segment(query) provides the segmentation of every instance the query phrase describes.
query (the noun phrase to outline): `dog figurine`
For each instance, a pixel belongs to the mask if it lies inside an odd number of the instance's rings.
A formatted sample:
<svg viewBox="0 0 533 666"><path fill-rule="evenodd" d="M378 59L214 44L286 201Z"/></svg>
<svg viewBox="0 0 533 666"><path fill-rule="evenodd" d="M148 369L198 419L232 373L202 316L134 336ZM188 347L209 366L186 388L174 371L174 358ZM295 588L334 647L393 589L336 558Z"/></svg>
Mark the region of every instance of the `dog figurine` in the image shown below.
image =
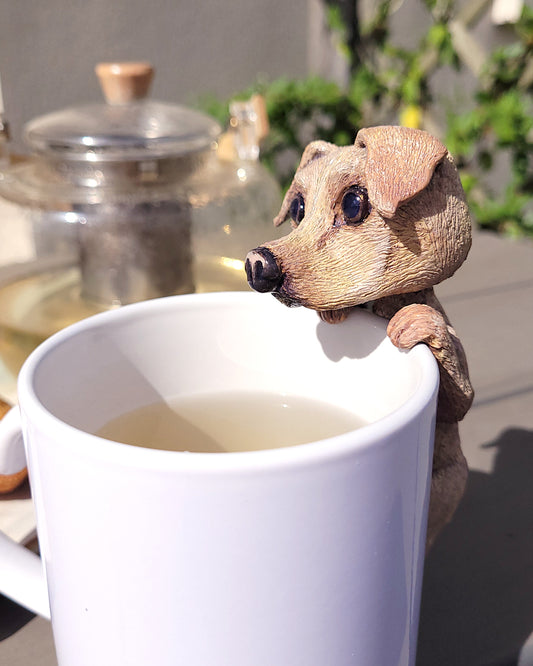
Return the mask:
<svg viewBox="0 0 533 666"><path fill-rule="evenodd" d="M314 309L325 322L335 323L343 320L351 308L363 305L390 321L386 332L395 346L408 350L418 343L427 344L438 362L440 377L427 540L428 548L452 516L463 494L467 477L467 466L460 444L458 424L471 406L473 394L463 349L432 287L451 276L466 258L471 244L471 223L463 189L454 163L446 148L438 139L423 131L396 126L361 128L353 146L338 147L323 141L314 141L307 146L274 224L279 225L290 217L293 229L288 235L248 252L245 264L249 286L260 292L271 292L287 306L301 305Z"/></svg>

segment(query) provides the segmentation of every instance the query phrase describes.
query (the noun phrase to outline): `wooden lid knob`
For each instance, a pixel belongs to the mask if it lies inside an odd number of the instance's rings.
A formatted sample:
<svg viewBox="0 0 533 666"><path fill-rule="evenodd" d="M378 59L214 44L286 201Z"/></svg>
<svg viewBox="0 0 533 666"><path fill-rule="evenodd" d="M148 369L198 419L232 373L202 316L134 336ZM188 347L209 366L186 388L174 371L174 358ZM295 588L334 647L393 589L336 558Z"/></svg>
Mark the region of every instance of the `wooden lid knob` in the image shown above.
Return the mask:
<svg viewBox="0 0 533 666"><path fill-rule="evenodd" d="M154 74L154 69L149 63L143 62L122 62L120 63L99 63L95 68L103 93L107 102L114 105L121 104L126 104L133 101L142 99L147 96Z"/></svg>

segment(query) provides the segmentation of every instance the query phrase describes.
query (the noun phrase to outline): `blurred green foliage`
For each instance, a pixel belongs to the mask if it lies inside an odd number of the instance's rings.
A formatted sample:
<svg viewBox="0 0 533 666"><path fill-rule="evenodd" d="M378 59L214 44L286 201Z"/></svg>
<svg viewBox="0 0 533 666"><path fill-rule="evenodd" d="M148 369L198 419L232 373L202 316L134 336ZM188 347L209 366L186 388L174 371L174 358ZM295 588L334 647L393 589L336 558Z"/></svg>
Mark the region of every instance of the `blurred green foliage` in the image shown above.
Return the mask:
<svg viewBox="0 0 533 666"><path fill-rule="evenodd" d="M471 110L458 114L448 113L446 140L449 149L455 157L462 174L463 183L474 218L482 226L516 236L533 234L533 11L525 6L521 18L514 28L516 40L508 46L496 49L491 53L480 78L479 88L473 94L475 104ZM491 187L486 184L492 172L504 180Z"/></svg>
<svg viewBox="0 0 533 666"><path fill-rule="evenodd" d="M275 174L283 187L287 187L290 183L304 148L311 140L321 139L340 145L346 145L353 142L358 127L362 126L362 115L360 110L337 84L317 76L300 80L281 78L269 83L260 82L236 95L233 99L248 99L254 92L264 95L270 126L270 132L261 149L261 159ZM216 118L223 124L227 122L229 111L229 102L219 100L213 97L206 97L202 102L202 108L208 113Z"/></svg>
<svg viewBox="0 0 533 666"><path fill-rule="evenodd" d="M350 74L346 87L317 76L296 80L281 78L274 81L260 81L232 98L245 99L259 91L265 98L271 130L262 148L262 159L285 187L289 184L303 149L310 140L321 139L341 145L352 143L359 128L379 124L402 124L424 127L424 119L436 101L431 78L440 68L450 67L458 71L463 65L454 45L451 27L456 15L455 1L451 0L418 0L430 16L429 25L415 49L400 48L393 43L390 32L391 0L376 5L373 18L364 26L355 19L347 20L345 8L351 3L329 0L326 6L329 26L348 63ZM473 216L479 225L512 235L533 235L533 57L533 11L526 6L518 23L504 29L513 33L513 43L490 53L463 112L452 111L453 100L449 100L449 110L441 136L456 159ZM210 97L201 101L202 108L225 124L229 116L229 102Z"/></svg>

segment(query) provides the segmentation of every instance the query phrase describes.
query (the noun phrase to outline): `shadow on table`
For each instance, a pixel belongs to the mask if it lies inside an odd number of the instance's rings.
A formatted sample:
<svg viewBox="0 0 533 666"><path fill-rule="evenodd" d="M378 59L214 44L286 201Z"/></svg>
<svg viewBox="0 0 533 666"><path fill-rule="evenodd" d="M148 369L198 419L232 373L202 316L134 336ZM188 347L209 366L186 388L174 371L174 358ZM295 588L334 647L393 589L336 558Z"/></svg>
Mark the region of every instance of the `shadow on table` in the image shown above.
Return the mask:
<svg viewBox="0 0 533 666"><path fill-rule="evenodd" d="M0 594L0 641L1 641L13 634L35 617L35 614ZM0 495L0 501L7 501L17 499L26 499L30 497L30 490L28 481L26 480L14 491L8 495Z"/></svg>
<svg viewBox="0 0 533 666"><path fill-rule="evenodd" d="M498 448L493 474L470 471L466 494L452 522L441 535L426 560L420 626L417 666L515 666L522 646L533 630L533 431L511 429L502 433L498 439L484 446Z"/></svg>
<svg viewBox="0 0 533 666"><path fill-rule="evenodd" d="M0 594L0 641L6 639L20 629L36 616L35 614L24 608Z"/></svg>

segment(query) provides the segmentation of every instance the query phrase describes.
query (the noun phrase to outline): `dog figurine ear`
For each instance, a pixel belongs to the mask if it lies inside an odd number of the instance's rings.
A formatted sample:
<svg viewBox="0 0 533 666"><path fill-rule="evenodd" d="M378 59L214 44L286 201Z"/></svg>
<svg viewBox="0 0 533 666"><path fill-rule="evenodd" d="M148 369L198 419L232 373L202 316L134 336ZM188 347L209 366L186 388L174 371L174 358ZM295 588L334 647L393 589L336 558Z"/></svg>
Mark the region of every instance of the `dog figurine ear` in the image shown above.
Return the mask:
<svg viewBox="0 0 533 666"><path fill-rule="evenodd" d="M307 145L302 155L298 169L302 169L303 168L313 161L337 149L337 146L331 143L321 140L316 140Z"/></svg>
<svg viewBox="0 0 533 666"><path fill-rule="evenodd" d="M333 151L339 149L335 145L322 140L316 140L307 145L303 153L298 168L298 172L315 160L320 158ZM290 205L295 194L292 184L285 196L279 213L274 220L274 224L276 227L282 224L287 218Z"/></svg>
<svg viewBox="0 0 533 666"><path fill-rule="evenodd" d="M367 158L365 176L370 203L384 219L392 219L399 205L411 199L428 185L433 175L436 165L447 155L447 149L440 141L425 131L398 126L369 127L359 131L355 140L355 145L367 150Z"/></svg>

